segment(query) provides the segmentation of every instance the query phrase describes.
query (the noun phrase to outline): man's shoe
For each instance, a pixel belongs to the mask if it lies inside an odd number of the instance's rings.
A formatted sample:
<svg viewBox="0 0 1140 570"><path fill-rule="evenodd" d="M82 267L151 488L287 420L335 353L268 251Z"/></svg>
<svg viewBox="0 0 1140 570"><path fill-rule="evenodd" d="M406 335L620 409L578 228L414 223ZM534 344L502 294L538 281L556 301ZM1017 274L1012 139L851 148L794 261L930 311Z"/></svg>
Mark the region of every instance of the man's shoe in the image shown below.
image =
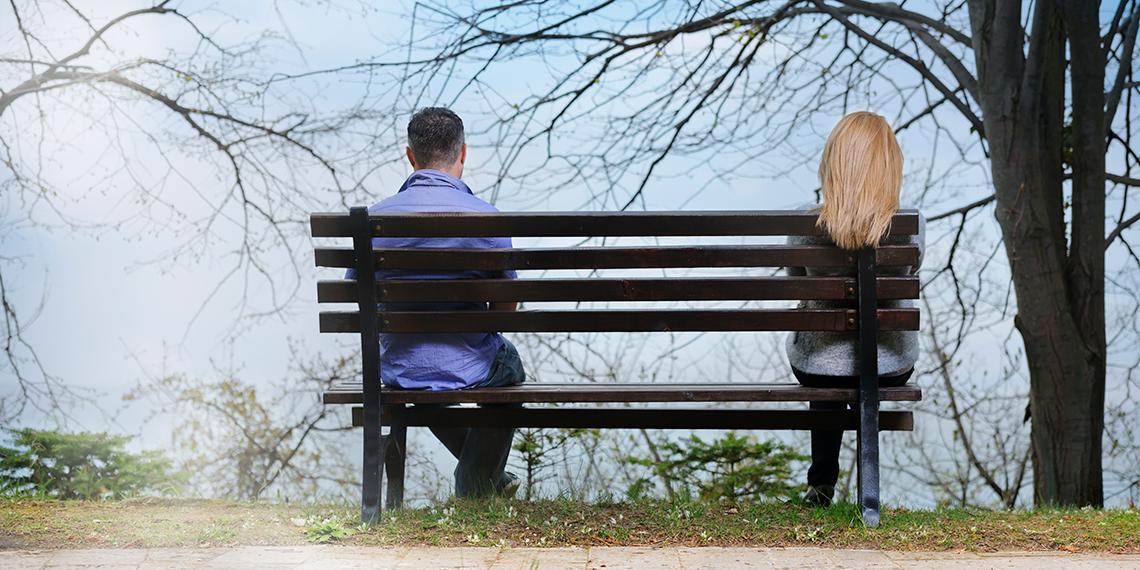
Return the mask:
<svg viewBox="0 0 1140 570"><path fill-rule="evenodd" d="M827 507L832 503L834 492L834 486L822 485L810 487L803 497L803 502L809 505L814 506Z"/></svg>
<svg viewBox="0 0 1140 570"><path fill-rule="evenodd" d="M521 485L521 481L516 474L508 472L504 472L503 476L500 481L500 484L497 490L497 494L501 497L506 498L514 498L518 491Z"/></svg>

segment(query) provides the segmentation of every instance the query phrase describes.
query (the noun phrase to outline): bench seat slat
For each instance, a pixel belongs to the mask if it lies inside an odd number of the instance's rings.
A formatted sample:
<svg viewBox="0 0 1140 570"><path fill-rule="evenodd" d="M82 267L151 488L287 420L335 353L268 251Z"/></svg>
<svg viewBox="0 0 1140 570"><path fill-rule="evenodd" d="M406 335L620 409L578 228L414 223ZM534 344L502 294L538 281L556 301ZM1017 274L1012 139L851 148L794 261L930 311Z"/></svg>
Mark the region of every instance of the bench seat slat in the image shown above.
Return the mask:
<svg viewBox="0 0 1140 570"><path fill-rule="evenodd" d="M809 211L795 210L775 211L578 212L430 213L386 213L369 215L373 235L408 237L469 237L530 236L538 237L619 236L789 236L821 235L822 231L816 224L818 215ZM312 237L352 237L346 213L314 213L309 217ZM916 210L900 210L893 218L890 230L891 235L912 235L918 232L918 215Z"/></svg>
<svg viewBox="0 0 1140 570"><path fill-rule="evenodd" d="M382 414L382 425L390 425L398 414L400 423L407 426L464 427L580 428L791 430L830 429L855 430L858 424L858 415L853 411L725 409L631 408L581 408L577 407L549 408L504 407L492 408L413 408L394 408L395 413ZM880 431L913 431L913 413L908 411L882 411L879 415ZM363 409L355 406L352 410L353 425L361 425Z"/></svg>
<svg viewBox="0 0 1140 570"><path fill-rule="evenodd" d="M855 388L814 388L793 384L713 383L687 384L649 383L613 384L601 383L532 383L518 386L446 391L406 390L384 387L381 397L384 404L449 404L472 403L494 404L521 403L705 402L726 401L739 402L769 401L774 402L835 401L856 401ZM363 402L362 384L358 381L333 384L322 396L325 404L359 404ZM880 388L880 401L920 401L921 389L911 386Z"/></svg>
<svg viewBox="0 0 1140 570"><path fill-rule="evenodd" d="M484 249L418 248L374 248L376 268L431 270L483 270L488 271L512 269L524 270L575 269L775 267L793 266L814 267L846 267L854 264L854 253L827 245L707 245L693 246L538 248ZM876 248L876 263L881 266L917 265L919 253L917 247L909 245L890 245ZM316 266L345 268L354 267L355 254L350 247L317 247L314 253Z"/></svg>
<svg viewBox="0 0 1140 570"><path fill-rule="evenodd" d="M596 278L565 279L561 278L535 279L386 280L376 284L379 302L494 302L511 301L534 302L581 301L705 301L728 300L852 300L855 292L855 279L844 277L720 277L716 278L620 279ZM878 277L876 286L879 299L914 299L919 295L918 277ZM326 280L317 283L318 303L356 303L357 283L351 280Z"/></svg>
<svg viewBox="0 0 1140 570"><path fill-rule="evenodd" d="M856 328L856 311L845 309L671 310L615 310L470 311L382 312L379 319L379 331L390 333L522 332L653 332L690 331L850 331ZM879 330L919 330L919 311L914 308L878 309ZM326 311L320 313L320 332L325 333L354 333L360 330L358 311Z"/></svg>

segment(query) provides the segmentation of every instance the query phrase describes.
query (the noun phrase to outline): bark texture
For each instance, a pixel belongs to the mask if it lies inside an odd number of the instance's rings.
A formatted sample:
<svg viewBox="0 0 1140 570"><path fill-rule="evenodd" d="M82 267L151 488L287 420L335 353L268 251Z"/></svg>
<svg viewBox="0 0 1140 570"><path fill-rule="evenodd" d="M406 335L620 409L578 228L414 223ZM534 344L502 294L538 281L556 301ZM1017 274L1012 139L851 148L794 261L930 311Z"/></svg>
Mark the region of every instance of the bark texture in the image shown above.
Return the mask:
<svg viewBox="0 0 1140 570"><path fill-rule="evenodd" d="M1023 338L1030 375L1035 502L1039 505L1103 505L1102 466L1103 411L1105 380L1104 243L1105 174L1104 77L1105 64L1099 41L1097 4L1078 0L1037 2L1030 27L1028 52L1023 52L1022 2L1003 0L970 0L970 11L980 97L996 195L996 216L1002 231L1018 301L1017 326ZM1071 244L1066 235L1063 160L1072 164L1073 175ZM1070 75L1072 125L1064 123L1066 44L1071 58Z"/></svg>

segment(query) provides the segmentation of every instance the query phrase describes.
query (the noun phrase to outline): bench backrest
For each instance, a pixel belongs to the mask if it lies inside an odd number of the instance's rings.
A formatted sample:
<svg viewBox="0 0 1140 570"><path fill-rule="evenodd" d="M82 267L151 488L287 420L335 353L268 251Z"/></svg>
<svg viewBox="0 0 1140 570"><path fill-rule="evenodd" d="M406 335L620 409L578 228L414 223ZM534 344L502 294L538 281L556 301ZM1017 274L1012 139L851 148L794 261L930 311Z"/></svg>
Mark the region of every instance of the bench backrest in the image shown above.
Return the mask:
<svg viewBox="0 0 1140 570"><path fill-rule="evenodd" d="M357 269L358 280L327 280L318 282L319 303L355 303L356 309L321 311L320 332L361 334L366 386L378 375L378 333L666 331L858 331L873 351L876 330L919 330L919 310L911 308L878 308L877 300L918 298L918 278L877 276L875 267L917 265L919 251L912 245L885 246L853 252L826 245L660 245L487 249L382 249L371 246L373 237L410 237L811 236L822 235L814 212L790 211L575 213L422 213L370 214L362 207L348 213L312 214L311 229L314 238L353 238L353 247L316 247L316 266ZM448 270L675 268L749 268L787 266L856 268L856 277L819 277L734 276L667 278L550 277L507 279L426 280L415 279L375 280L375 269ZM850 308L814 309L609 308L585 310L470 311L424 312L376 309L381 302L726 301L730 300L850 300ZM893 217L891 235L912 235L918 232L918 213L907 209Z"/></svg>
<svg viewBox="0 0 1140 570"><path fill-rule="evenodd" d="M868 248L853 253L826 245L660 245L489 249L374 249L373 237L430 237L820 236L815 213L795 211L624 213L413 213L370 215L365 208L353 208L349 214L313 214L311 224L313 238L352 238L353 247L317 247L315 257L317 266L355 269L358 279L318 282L319 303L354 303L357 309L321 311L321 332L360 333L362 360L362 397L359 422L364 428L362 519L373 522L379 510L381 464L388 465L390 506L403 500L403 453L409 412L435 414L419 425L437 425L449 418L470 427L455 415L485 410L386 404L380 382L379 333L653 331L857 331L860 367L856 393L859 445L859 486L864 519L870 527L878 524L878 459L879 409L877 331L919 329L917 308L879 308L878 300L918 298L918 278L877 276L876 266L914 266L920 255L915 245ZM595 276L449 280L416 279L376 280L376 269L410 270L431 276L439 271L679 268L748 268L752 267L854 267L855 277L716 276L676 278L614 278ZM757 301L762 300L835 300L835 309L714 309L694 307L627 309L492 311L407 311L400 303L621 301ZM675 427L678 416L658 416L670 410L622 410L620 421L603 424L612 427ZM546 417L571 409L512 409L506 418L503 409L492 410L496 426L565 426L561 421L526 423L521 414L539 413ZM890 230L893 235L915 235L919 229L919 217L913 210L895 215ZM794 411L775 410L777 420L763 424L753 415L741 427L791 427ZM720 409L716 421L708 421L710 410L679 409L672 412L704 414L705 420L687 426L729 428ZM384 438L382 415L403 420L388 422L392 431ZM729 390L715 400L734 401ZM606 410L575 410L596 416ZM830 428L839 427L835 420L823 418ZM835 414L800 410L799 414Z"/></svg>

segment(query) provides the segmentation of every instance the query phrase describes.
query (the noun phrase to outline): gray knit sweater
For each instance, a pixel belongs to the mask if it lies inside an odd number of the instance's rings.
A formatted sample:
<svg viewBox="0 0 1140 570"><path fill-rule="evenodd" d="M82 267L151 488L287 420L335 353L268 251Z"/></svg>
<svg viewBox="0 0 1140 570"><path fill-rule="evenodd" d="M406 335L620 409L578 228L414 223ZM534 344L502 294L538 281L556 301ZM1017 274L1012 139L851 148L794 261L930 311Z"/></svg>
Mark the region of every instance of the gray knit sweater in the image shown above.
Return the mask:
<svg viewBox="0 0 1140 570"><path fill-rule="evenodd" d="M792 368L811 374L829 376L853 376L858 375L857 334L853 332L794 332L789 337L786 344L788 358ZM919 339L916 331L885 331L878 334L878 357L879 375L884 376L899 375L913 368L919 354ZM919 233L913 236L888 236L882 241L882 245L897 245L916 244L919 249L919 263L913 267L885 267L879 270L881 275L908 275L917 273L924 254L925 220L920 214ZM814 268L788 267L786 271L789 276L817 275L822 276L855 276L854 268ZM845 304L840 301L802 301L798 307L810 309L845 308ZM792 236L788 238L788 244L831 244L827 237ZM893 308L914 307L913 301L879 301L880 308Z"/></svg>

